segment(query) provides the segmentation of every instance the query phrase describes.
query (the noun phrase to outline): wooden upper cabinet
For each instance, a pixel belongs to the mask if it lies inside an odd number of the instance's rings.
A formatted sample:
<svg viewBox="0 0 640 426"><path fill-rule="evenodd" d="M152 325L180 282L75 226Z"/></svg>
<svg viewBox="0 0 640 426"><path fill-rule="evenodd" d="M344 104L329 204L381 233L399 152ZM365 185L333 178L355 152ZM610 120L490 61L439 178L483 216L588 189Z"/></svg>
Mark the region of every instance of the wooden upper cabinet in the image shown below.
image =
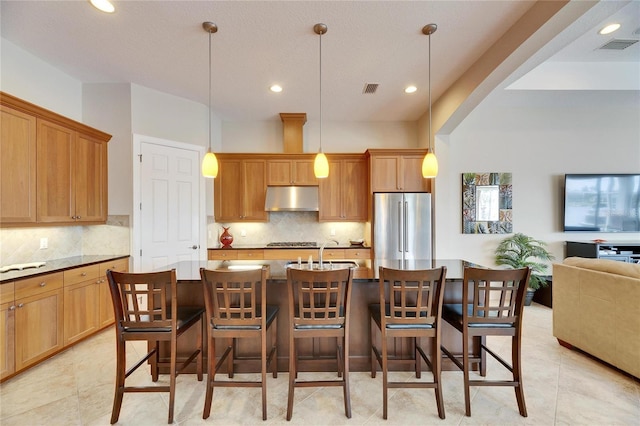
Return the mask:
<svg viewBox="0 0 640 426"><path fill-rule="evenodd" d="M431 192L430 179L423 178L421 170L423 157L426 155L426 150L395 150L377 149L368 151L370 162L370 176L371 192Z"/></svg>
<svg viewBox="0 0 640 426"><path fill-rule="evenodd" d="M38 222L105 222L107 214L107 145L103 142L54 123L38 119L37 157L38 171L37 187L38 199Z"/></svg>
<svg viewBox="0 0 640 426"><path fill-rule="evenodd" d="M1 129L0 142L0 223L12 223L21 224L34 223L36 219L36 117L27 114L2 105L0 109L0 125Z"/></svg>
<svg viewBox="0 0 640 426"><path fill-rule="evenodd" d="M328 154L329 166L329 177L319 180L319 221L366 221L368 217L368 186L367 182L368 170L366 159L363 155L345 154Z"/></svg>
<svg viewBox="0 0 640 426"><path fill-rule="evenodd" d="M0 92L2 111L1 169L0 222L2 226L15 226L31 224L53 224L58 225L84 223L105 223L108 211L107 198L107 143L112 136L9 95Z"/></svg>
<svg viewBox="0 0 640 426"><path fill-rule="evenodd" d="M218 155L219 163L219 174L214 183L214 209L216 221L223 222L251 221L260 222L268 222L268 214L265 210L266 182L266 161L262 159L242 159L237 156L229 155L226 159L224 154Z"/></svg>
<svg viewBox="0 0 640 426"><path fill-rule="evenodd" d="M315 177L313 167L314 158L310 154L305 155L300 155L293 158L290 156L285 156L277 158L267 158L267 185L274 186L286 186L290 185L307 186L313 186L318 185L318 181Z"/></svg>

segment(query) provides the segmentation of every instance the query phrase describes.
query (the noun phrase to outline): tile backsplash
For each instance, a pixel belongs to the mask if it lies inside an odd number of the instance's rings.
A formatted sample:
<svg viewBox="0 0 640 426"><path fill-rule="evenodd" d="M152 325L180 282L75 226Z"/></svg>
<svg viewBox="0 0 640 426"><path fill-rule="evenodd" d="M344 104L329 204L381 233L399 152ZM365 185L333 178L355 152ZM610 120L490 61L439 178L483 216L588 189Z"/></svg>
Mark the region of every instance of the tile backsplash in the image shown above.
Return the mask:
<svg viewBox="0 0 640 426"><path fill-rule="evenodd" d="M0 266L22 263L51 260L83 255L129 254L130 240L129 216L109 216L106 225L45 227L9 228L0 229ZM45 249L40 249L41 238L46 238L49 246Z"/></svg>
<svg viewBox="0 0 640 426"><path fill-rule="evenodd" d="M336 240L342 245L348 245L350 240L365 238L365 224L361 222L318 222L318 212L270 212L270 222L264 223L241 222L235 223L214 223L211 216L208 221L208 247L213 248L220 247L219 238L223 231L223 227L230 227L229 231L234 238L233 246L266 244L270 242L284 241L293 242L316 242L320 244L331 239Z"/></svg>
<svg viewBox="0 0 640 426"><path fill-rule="evenodd" d="M45 227L9 228L0 228L0 266L22 263L51 260L83 255L130 254L130 219L128 215L116 216L109 216L106 225ZM280 241L301 241L322 243L331 239L336 240L342 245L348 245L350 240L365 238L365 224L360 222L337 222L319 223L317 212L271 212L269 223L215 223L213 217L207 218L207 246L211 248L220 247L219 238L223 231L222 226L228 227L234 239L233 246L257 245ZM48 238L48 248L40 249L41 238Z"/></svg>

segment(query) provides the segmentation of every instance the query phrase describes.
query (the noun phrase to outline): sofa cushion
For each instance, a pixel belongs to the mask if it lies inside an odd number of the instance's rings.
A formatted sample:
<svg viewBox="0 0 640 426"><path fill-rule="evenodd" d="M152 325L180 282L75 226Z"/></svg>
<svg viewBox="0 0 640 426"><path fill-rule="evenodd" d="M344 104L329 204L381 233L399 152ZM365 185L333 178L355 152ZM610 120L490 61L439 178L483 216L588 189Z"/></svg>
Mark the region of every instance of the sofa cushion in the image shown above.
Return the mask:
<svg viewBox="0 0 640 426"><path fill-rule="evenodd" d="M640 279L640 264L636 264L604 259L583 258L577 257L568 257L563 262L563 264L576 267L598 271Z"/></svg>

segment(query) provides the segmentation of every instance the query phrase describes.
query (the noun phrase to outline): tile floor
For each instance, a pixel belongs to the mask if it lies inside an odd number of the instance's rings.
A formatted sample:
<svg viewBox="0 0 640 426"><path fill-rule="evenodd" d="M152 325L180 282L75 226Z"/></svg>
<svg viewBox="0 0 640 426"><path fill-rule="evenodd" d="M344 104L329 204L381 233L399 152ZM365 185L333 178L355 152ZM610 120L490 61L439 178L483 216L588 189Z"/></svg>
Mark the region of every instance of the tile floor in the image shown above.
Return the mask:
<svg viewBox="0 0 640 426"><path fill-rule="evenodd" d="M174 424L185 425L199 424L244 425L276 424L333 425L481 424L588 425L640 425L640 381L631 378L581 353L560 347L552 335L552 310L535 303L526 309L523 348L524 388L529 417L519 416L513 390L509 388L472 388L472 417L465 417L461 372L443 372L443 379L446 420L438 419L433 390L420 389L390 389L388 421L382 419L381 373L374 380L365 372L351 373L352 419L345 418L341 388L309 388L296 390L293 418L291 422L285 420L288 383L287 373L281 373L276 380L269 376L268 389L268 421L261 422L260 389L234 388L215 390L211 417L206 420L201 419L206 382L198 382L193 375L181 375L178 380ZM73 347L0 386L0 423L4 425L109 425L113 397L114 353L113 331L108 330ZM140 425L166 425L167 413L167 394L125 394L119 424ZM499 338L490 341L490 346L506 355L511 350L507 339ZM488 377L505 377L500 365L493 363L488 365ZM138 383L150 381L146 370L132 376ZM409 372L394 373L394 379L414 380ZM145 348L139 346L130 348L133 356Z"/></svg>

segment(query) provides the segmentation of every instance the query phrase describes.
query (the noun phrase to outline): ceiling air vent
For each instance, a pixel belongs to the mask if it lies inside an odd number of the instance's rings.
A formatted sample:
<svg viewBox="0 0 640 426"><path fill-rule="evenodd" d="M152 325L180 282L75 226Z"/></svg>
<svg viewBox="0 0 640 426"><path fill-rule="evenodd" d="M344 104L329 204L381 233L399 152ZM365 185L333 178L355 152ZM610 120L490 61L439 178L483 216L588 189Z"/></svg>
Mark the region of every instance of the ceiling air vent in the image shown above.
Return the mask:
<svg viewBox="0 0 640 426"><path fill-rule="evenodd" d="M363 94L372 94L376 93L377 90L379 85L378 83L366 83L363 89Z"/></svg>
<svg viewBox="0 0 640 426"><path fill-rule="evenodd" d="M638 42L638 40L622 40L614 39L601 46L600 49L611 50L622 50Z"/></svg>

